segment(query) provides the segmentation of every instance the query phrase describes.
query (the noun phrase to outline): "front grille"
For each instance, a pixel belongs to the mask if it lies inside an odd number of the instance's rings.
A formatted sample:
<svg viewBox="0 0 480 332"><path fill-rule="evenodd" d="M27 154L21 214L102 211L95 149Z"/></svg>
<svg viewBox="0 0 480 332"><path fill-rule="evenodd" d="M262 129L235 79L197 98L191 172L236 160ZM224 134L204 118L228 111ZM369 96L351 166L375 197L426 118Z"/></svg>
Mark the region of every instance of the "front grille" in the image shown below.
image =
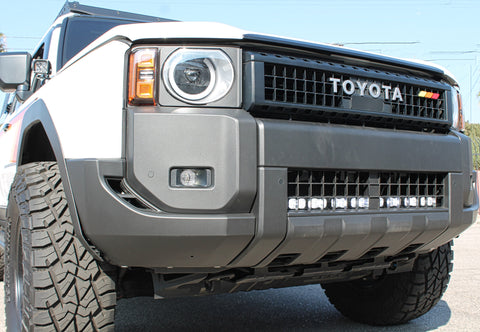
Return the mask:
<svg viewBox="0 0 480 332"><path fill-rule="evenodd" d="M302 169L289 169L288 174L288 203L290 211L312 211L355 210L400 209L423 209L442 208L446 207L446 173L391 172L359 171L343 170L339 171Z"/></svg>
<svg viewBox="0 0 480 332"><path fill-rule="evenodd" d="M353 109L403 115L425 119L445 120L446 113L445 108L444 91L424 86L417 86L385 80L379 81L351 75L340 75L333 72L315 70L310 68L269 63L265 63L265 100L276 102L315 106L320 106L352 110ZM334 83L328 80L334 77L342 82L349 80L358 86L357 81L367 83L374 82L380 86L389 86L388 92L384 89L381 96L377 99L356 94L350 96L344 92L339 83L337 83L337 93L334 93ZM438 99L429 99L418 96L423 91L439 95ZM399 99L392 101L393 89L397 87L400 89L403 101ZM367 98L363 103L361 99L357 102L355 98ZM367 94L368 89L366 84L363 94ZM388 93L388 99L384 99Z"/></svg>
<svg viewBox="0 0 480 332"><path fill-rule="evenodd" d="M447 85L431 79L403 74L312 59L308 59L264 53L249 53L250 58L259 61L260 65L247 67L255 73L247 73L246 77L252 76L263 93L256 92L251 98L250 110L253 115L260 117L306 121L340 123L387 128L407 129L425 131L442 131L448 129L447 102ZM342 82L348 82L348 90L344 90Z"/></svg>

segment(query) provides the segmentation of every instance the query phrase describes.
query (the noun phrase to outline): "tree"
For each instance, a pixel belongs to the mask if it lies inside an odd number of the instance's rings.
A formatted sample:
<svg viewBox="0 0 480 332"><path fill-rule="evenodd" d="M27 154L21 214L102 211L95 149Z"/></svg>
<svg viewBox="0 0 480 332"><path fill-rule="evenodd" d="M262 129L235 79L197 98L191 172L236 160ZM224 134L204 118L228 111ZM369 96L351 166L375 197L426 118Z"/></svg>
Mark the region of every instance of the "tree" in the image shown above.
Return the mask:
<svg viewBox="0 0 480 332"><path fill-rule="evenodd" d="M472 149L473 165L475 169L479 170L480 168L480 124L475 124L467 122L465 124L465 134L471 138L472 140Z"/></svg>
<svg viewBox="0 0 480 332"><path fill-rule="evenodd" d="M0 52L4 52L6 51L5 38L3 33L0 33Z"/></svg>

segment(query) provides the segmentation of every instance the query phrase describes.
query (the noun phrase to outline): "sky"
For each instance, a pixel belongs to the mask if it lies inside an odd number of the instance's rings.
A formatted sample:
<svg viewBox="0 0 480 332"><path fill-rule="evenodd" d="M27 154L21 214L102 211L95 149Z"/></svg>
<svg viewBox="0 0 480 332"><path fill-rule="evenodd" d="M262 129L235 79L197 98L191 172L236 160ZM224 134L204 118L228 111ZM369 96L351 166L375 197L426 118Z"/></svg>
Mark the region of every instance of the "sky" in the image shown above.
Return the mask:
<svg viewBox="0 0 480 332"><path fill-rule="evenodd" d="M79 2L83 4L168 18L184 21L209 21L225 23L246 30L320 42L345 44L345 46L398 57L433 61L449 70L457 79L462 90L465 117L469 122L480 123L480 99L477 95L480 91L480 0L474 0L279 0L245 0L241 1L229 0L132 0L98 1L84 0ZM0 32L6 36L7 50L32 52L57 15L65 2L61 0L0 0ZM0 93L0 103L4 98Z"/></svg>

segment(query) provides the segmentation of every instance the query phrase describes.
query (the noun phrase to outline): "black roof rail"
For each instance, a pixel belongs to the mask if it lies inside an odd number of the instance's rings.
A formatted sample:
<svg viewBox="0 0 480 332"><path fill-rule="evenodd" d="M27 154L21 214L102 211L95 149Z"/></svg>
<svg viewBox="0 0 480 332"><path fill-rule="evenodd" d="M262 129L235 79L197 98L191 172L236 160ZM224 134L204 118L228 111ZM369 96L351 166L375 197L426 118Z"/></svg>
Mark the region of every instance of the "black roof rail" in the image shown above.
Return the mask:
<svg viewBox="0 0 480 332"><path fill-rule="evenodd" d="M98 16L116 18L129 19L144 22L174 22L177 20L174 20L144 15L114 10L84 5L83 5L76 1L70 2L67 0L64 6L56 18L69 13L74 13L92 16Z"/></svg>

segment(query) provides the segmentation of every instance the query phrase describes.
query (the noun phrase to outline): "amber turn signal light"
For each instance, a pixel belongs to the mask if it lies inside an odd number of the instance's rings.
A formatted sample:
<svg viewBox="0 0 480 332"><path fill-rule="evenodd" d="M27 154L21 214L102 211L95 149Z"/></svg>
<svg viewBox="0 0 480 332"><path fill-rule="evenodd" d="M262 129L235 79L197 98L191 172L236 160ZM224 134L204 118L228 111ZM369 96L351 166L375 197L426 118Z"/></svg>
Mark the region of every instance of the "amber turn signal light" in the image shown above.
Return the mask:
<svg viewBox="0 0 480 332"><path fill-rule="evenodd" d="M157 71L156 68L156 60L157 50L149 48L142 48L134 50L130 55L129 64L129 76L128 99L128 103L131 105L155 105L155 101L154 97L156 76Z"/></svg>

